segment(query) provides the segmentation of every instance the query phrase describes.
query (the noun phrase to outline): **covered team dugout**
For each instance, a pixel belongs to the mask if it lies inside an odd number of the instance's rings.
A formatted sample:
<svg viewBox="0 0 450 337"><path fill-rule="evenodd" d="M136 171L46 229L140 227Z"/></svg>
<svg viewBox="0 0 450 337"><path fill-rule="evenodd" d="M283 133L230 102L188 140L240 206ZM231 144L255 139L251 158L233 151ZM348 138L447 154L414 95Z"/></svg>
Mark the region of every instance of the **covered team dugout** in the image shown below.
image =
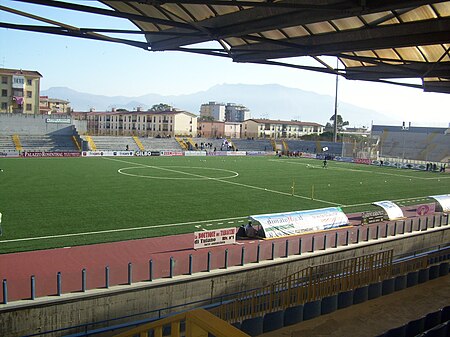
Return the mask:
<svg viewBox="0 0 450 337"><path fill-rule="evenodd" d="M284 213L280 213L257 215L249 216L249 220L254 228L256 229L259 237L264 238L274 238L292 235L296 235L305 233L330 229L349 225L348 219L345 213L338 207L330 207L321 209L301 211L296 211Z"/></svg>

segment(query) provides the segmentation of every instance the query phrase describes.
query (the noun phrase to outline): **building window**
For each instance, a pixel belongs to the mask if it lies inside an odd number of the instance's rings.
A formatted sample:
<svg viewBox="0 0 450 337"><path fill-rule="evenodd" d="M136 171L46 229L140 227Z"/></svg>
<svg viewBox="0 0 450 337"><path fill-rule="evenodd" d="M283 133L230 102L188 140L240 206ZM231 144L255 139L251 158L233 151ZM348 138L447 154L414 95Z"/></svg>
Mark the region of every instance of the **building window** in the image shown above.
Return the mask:
<svg viewBox="0 0 450 337"><path fill-rule="evenodd" d="M7 110L8 106L9 105L5 102L2 102L1 105L1 109L3 110Z"/></svg>
<svg viewBox="0 0 450 337"><path fill-rule="evenodd" d="M1 83L3 84L7 84L8 82L8 77L6 76L2 76L2 80Z"/></svg>
<svg viewBox="0 0 450 337"><path fill-rule="evenodd" d="M7 97L7 89L2 89L2 97Z"/></svg>
<svg viewBox="0 0 450 337"><path fill-rule="evenodd" d="M27 91L27 98L32 98L32 91Z"/></svg>
<svg viewBox="0 0 450 337"><path fill-rule="evenodd" d="M32 80L31 79L27 79L27 85L32 85Z"/></svg>
<svg viewBox="0 0 450 337"><path fill-rule="evenodd" d="M27 111L31 111L32 109L32 104L26 104L26 109Z"/></svg>

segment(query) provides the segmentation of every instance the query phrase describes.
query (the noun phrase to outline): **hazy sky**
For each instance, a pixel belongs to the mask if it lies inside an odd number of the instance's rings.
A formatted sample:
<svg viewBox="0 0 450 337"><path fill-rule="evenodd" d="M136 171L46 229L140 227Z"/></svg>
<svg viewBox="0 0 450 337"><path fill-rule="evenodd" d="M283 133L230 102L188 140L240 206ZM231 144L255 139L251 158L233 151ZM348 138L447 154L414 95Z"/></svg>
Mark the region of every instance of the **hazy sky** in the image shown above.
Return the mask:
<svg viewBox="0 0 450 337"><path fill-rule="evenodd" d="M176 52L151 52L136 48L117 44L0 28L0 67L17 69L36 70L42 74L41 91L53 87L67 87L82 92L112 96L116 95L131 96L138 96L150 93L165 95L188 94L205 90L217 84L229 83L258 84L277 84L333 96L335 92L335 76L274 66L233 63L230 59ZM448 126L450 121L450 94L425 93L421 90L392 85L357 81L350 81L340 78L338 100L374 110L415 125ZM125 28L132 28L132 24L122 19L105 18L95 15L81 14L4 0L1 5L27 11L78 27ZM0 11L0 22L44 25L37 21ZM318 65L307 59L299 59L295 62L310 65ZM252 111L252 115L258 116L258 111Z"/></svg>

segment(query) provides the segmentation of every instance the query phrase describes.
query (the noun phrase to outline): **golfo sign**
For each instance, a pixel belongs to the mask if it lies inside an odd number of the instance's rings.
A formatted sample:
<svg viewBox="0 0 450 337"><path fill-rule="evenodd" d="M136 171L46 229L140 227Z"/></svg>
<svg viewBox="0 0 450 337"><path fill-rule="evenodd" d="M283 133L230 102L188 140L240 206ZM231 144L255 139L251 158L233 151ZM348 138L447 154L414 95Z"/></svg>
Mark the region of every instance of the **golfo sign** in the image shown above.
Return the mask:
<svg viewBox="0 0 450 337"><path fill-rule="evenodd" d="M213 246L229 244L234 244L236 239L236 228L227 228L225 229L212 230L208 231L194 232L195 237L194 242L194 249L204 248Z"/></svg>

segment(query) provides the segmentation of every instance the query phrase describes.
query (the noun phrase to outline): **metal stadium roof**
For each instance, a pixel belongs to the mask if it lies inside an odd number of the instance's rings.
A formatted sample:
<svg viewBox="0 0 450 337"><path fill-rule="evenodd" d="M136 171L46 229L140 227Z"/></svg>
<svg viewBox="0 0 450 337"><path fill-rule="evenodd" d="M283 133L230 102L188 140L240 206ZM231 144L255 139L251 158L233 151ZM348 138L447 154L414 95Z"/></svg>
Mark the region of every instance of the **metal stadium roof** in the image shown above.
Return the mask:
<svg viewBox="0 0 450 337"><path fill-rule="evenodd" d="M75 27L38 17L32 17L48 24L44 26L37 26L0 23L0 27L19 29L122 43L152 51L181 51L227 57L234 61L276 65L342 75L348 79L394 83L421 88L425 91L450 93L450 1L414 0L213 0L181 0L101 1L111 9L93 7L93 1L86 1L90 6L67 2L46 0L16 0L23 2L129 19L137 27L137 31ZM146 42L130 39L116 38L110 34L144 34ZM307 66L297 63L298 57L312 57L318 66ZM338 57L344 67L340 68L330 65L328 56ZM29 17L29 15L1 5L0 9ZM421 79L422 84L408 84L400 79ZM211 48L203 43L216 41L217 47Z"/></svg>

